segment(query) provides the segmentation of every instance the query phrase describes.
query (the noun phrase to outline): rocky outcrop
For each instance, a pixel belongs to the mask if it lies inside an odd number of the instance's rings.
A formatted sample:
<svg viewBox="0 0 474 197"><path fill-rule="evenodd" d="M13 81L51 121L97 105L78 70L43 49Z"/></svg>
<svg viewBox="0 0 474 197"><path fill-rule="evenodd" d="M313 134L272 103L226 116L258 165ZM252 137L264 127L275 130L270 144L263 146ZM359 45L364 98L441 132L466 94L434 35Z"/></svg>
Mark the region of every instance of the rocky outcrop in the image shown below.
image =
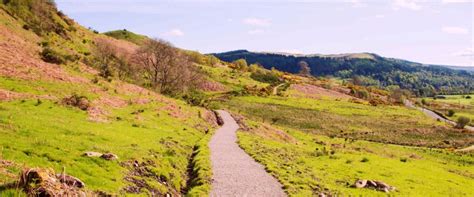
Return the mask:
<svg viewBox="0 0 474 197"><path fill-rule="evenodd" d="M395 190L396 188L385 183L381 181L375 180L357 180L352 186L356 188L366 188L378 190L378 191L382 191L388 193Z"/></svg>

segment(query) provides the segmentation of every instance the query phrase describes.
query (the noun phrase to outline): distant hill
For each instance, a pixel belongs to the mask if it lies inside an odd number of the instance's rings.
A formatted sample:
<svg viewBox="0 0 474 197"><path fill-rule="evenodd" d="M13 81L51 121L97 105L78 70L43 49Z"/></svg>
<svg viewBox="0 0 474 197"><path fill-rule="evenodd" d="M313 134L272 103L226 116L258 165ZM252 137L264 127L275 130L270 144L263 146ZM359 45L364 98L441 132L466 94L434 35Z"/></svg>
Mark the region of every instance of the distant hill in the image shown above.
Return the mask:
<svg viewBox="0 0 474 197"><path fill-rule="evenodd" d="M465 93L474 91L474 73L466 70L456 70L442 66L432 65L428 65L399 59L382 57L376 54L368 53L355 53L349 54L327 55L316 54L310 55L288 54L261 52L252 52L245 50L238 50L221 53L214 53L213 55L224 61L231 62L240 59L244 59L250 64L258 63L266 68L275 68L282 71L293 73L298 73L300 69L297 62L306 61L311 69L311 74L315 76L333 76L347 79L356 76L360 76L364 85L373 85L383 87L387 87L392 85L396 85L402 88L411 90L417 95L424 96L439 93Z"/></svg>
<svg viewBox="0 0 474 197"><path fill-rule="evenodd" d="M458 70L464 70L474 72L474 67L468 66L443 66L445 67Z"/></svg>
<svg viewBox="0 0 474 197"><path fill-rule="evenodd" d="M106 32L102 33L104 34L111 37L121 40L123 40L131 42L136 44L139 45L143 44L145 41L149 39L147 36L142 35L131 32L125 29L123 30L118 30Z"/></svg>

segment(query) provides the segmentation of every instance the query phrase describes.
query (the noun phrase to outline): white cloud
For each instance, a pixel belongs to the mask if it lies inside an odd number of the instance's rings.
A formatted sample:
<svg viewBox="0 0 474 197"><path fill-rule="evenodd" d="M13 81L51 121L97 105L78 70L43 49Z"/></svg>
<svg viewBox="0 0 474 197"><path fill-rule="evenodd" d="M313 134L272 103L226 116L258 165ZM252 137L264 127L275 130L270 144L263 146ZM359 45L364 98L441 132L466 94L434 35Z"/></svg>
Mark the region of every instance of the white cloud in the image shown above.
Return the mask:
<svg viewBox="0 0 474 197"><path fill-rule="evenodd" d="M412 0L394 0L392 4L392 8L395 10L400 10L398 9L404 8L416 11L421 9L422 7L416 2L418 1Z"/></svg>
<svg viewBox="0 0 474 197"><path fill-rule="evenodd" d="M465 28L461 27L449 26L444 26L446 27L442 27L442 31L446 33L453 34L468 34L468 30Z"/></svg>
<svg viewBox="0 0 474 197"><path fill-rule="evenodd" d="M245 18L242 22L245 24L253 26L258 26L262 27L265 26L269 26L271 25L271 21L269 19L255 18Z"/></svg>
<svg viewBox="0 0 474 197"><path fill-rule="evenodd" d="M379 14L374 17L379 18L384 18L386 16L382 14Z"/></svg>
<svg viewBox="0 0 474 197"><path fill-rule="evenodd" d="M174 28L176 29L173 29L169 31L164 34L166 36L173 36L177 37L184 36L184 32L182 30L178 29Z"/></svg>
<svg viewBox="0 0 474 197"><path fill-rule="evenodd" d="M256 35L263 34L265 31L261 29L252 29L254 30L249 30L247 33L251 35Z"/></svg>
<svg viewBox="0 0 474 197"><path fill-rule="evenodd" d="M442 0L443 5L444 4L451 3L471 3L474 1L470 0Z"/></svg>

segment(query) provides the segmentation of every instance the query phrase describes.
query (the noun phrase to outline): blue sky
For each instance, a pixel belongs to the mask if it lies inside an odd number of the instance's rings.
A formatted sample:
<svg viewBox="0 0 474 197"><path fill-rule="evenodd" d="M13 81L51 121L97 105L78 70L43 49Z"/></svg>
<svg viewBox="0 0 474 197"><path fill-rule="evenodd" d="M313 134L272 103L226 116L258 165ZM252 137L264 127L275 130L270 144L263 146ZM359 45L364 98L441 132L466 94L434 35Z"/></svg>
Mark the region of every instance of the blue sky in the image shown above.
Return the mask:
<svg viewBox="0 0 474 197"><path fill-rule="evenodd" d="M474 66L474 29L473 22L474 3L470 0L373 0L369 1L359 0L301 0L297 1L283 0L242 0L177 0L173 1L143 0L56 0L59 9L86 27L91 27L101 32L119 29L125 29L156 38L168 40L178 47L199 51L205 53L244 49L260 51L287 52L309 54L317 53L326 54L362 52L373 52L383 56L400 58L423 63L468 66Z"/></svg>

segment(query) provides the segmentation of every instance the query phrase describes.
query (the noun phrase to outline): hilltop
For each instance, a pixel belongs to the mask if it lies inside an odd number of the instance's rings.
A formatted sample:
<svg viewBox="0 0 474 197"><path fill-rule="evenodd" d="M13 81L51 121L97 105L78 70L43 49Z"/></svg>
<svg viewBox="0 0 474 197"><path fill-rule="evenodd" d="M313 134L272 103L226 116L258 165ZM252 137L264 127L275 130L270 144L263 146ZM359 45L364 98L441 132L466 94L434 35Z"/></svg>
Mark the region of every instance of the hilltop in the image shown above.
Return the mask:
<svg viewBox="0 0 474 197"><path fill-rule="evenodd" d="M310 55L269 53L265 52L252 52L245 50L237 50L235 51L211 54L224 61L231 62L241 59L245 59L250 64L259 64L268 69L275 68L282 71L293 73L297 73L301 70L297 64L301 61L305 61L309 66L312 75L317 76L332 76L344 79L349 79L355 77L360 77L362 85L384 88L395 85L401 88L412 90L416 95L429 96L436 94L468 93L474 91L474 73L464 70L455 70L442 66L422 64L399 59L382 57L378 55L370 53L341 54L337 55L324 55L316 54Z"/></svg>

